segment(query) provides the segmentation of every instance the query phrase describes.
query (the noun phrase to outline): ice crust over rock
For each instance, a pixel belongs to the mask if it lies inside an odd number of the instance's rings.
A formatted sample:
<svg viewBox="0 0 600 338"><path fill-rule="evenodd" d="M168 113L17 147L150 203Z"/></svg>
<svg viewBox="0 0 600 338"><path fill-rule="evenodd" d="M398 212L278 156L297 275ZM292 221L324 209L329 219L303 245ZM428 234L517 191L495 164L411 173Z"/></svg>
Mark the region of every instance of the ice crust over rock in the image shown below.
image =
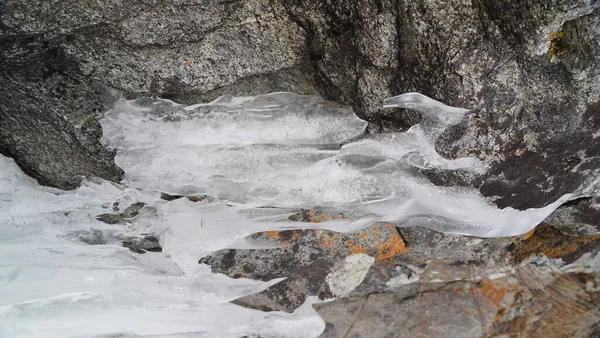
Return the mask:
<svg viewBox="0 0 600 338"><path fill-rule="evenodd" d="M448 106L414 92L387 99L383 106L417 109L424 115L424 121L406 132L377 135L354 142L344 143L362 134L366 125L349 108L334 106L318 98L287 93L277 93L254 97L224 97L209 103L185 106L166 100L145 98L132 101L122 100L102 117L105 145L117 150L116 162L127 174L121 185L89 178L76 191L63 191L40 186L22 172L10 158L0 157L0 337L64 337L132 335L236 337L248 334L270 334L280 337L317 336L325 326L308 303L292 314L258 312L227 303L231 300L260 291L279 280L263 283L210 274L207 267L197 264L199 257L226 247L261 247L261 243L247 242L246 236L259 231L315 226L287 220L299 209L318 206L343 212L353 218L320 223L318 227L349 232L382 220L403 226L422 225L440 231L485 237L518 235L531 229L571 196L567 195L543 208L522 211L496 208L474 189L436 187L417 171L424 168L481 171L486 168L474 158L450 160L440 157L434 150L434 139L447 127L461 121L467 110ZM163 252L138 255L119 245L119 238L149 234L159 237ZM138 216L121 225L98 222L96 215L122 210L137 202L145 203ZM196 202L184 198L168 201L160 199L161 192L184 195L205 194L215 198ZM301 329L289 331L290 324Z"/></svg>
<svg viewBox="0 0 600 338"><path fill-rule="evenodd" d="M127 185L182 194L205 194L236 203L241 203L243 208L266 206L282 208L308 208L319 206L346 212L359 219L354 221L331 221L322 226L339 231L353 231L377 221L391 222L404 226L419 225L442 231L484 237L519 235L530 230L571 196L565 196L545 208L520 211L510 208L499 210L474 189L435 187L417 169L463 170L480 172L486 169L476 158L444 159L435 151L434 144L437 137L444 129L461 121L469 110L449 106L418 93L408 93L384 100L383 107L398 107L414 109L422 113L425 120L402 133L389 133L377 135L340 146L344 141L362 134L365 124L348 109L329 106L320 98L284 93L254 97L223 97L210 103L185 106L162 100L122 101L102 118L106 145L119 151L115 162L125 170Z"/></svg>

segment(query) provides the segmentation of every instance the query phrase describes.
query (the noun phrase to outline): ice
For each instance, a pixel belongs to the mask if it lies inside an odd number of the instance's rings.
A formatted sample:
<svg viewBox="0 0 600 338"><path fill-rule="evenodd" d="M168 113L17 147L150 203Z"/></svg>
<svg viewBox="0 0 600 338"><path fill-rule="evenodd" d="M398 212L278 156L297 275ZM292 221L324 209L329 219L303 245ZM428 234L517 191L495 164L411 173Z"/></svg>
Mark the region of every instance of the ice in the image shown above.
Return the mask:
<svg viewBox="0 0 600 338"><path fill-rule="evenodd" d="M347 143L363 133L366 125L349 108L334 106L319 98L283 93L252 97L223 97L213 102L186 106L166 100L146 98L131 101L121 100L101 118L104 145L117 150L116 163L126 171L125 179L118 184L90 178L74 191L64 191L40 186L22 172L11 159L0 156L0 337L161 337L236 337L252 334L277 337L317 337L325 327L309 302L292 314L245 309L229 303L233 299L258 292L280 281L259 282L211 274L208 267L197 263L202 256L224 248L261 248L274 245L246 239L249 234L268 230L316 227L313 223L291 222L288 218L303 208L319 207L344 213L351 218L320 223L318 227L344 232L355 231L378 221L391 222L401 226L424 226L440 231L484 237L519 235L531 229L564 202L580 195L566 195L546 207L522 211L496 208L475 189L435 186L418 171L422 169L484 171L486 167L475 158L445 159L435 152L434 141L445 128L461 121L468 110L448 106L417 93L404 94L384 101L384 106L416 109L424 115L424 121L405 132L374 135ZM127 237L157 235L163 252L137 254L120 245ZM137 217L115 224L106 224L95 219L99 214L121 211L138 201L146 204ZM188 195L205 194L214 198L196 202L183 198L167 201L160 198L161 193Z"/></svg>
<svg viewBox="0 0 600 338"><path fill-rule="evenodd" d="M284 93L250 98L223 98L207 104L184 107L168 101L153 100L123 101L105 115L101 121L105 134L106 145L119 151L116 163L126 170L126 180L130 185L172 193L190 194L199 192L241 202L259 202L265 204L282 193L293 194L296 187L289 187L290 178L295 175L302 175L302 170L325 158L335 156L339 143L362 132L366 123L357 118L348 108L331 108L321 99ZM278 189L271 186L272 182L281 183Z"/></svg>
<svg viewBox="0 0 600 338"><path fill-rule="evenodd" d="M168 202L159 199L159 195L107 182L87 182L75 191L67 192L41 186L21 172L11 159L0 155L0 244L0 338L35 337L149 336L190 334L195 337L239 337L251 331L261 332L259 324L283 337L289 334L284 325L291 320L304 323L307 334L315 336L324 329L324 324L314 311L304 310L295 315L280 313L265 313L240 307L227 302L239 297L259 292L282 279L265 283L211 274L208 267L196 264L203 253L223 248L250 233L268 228L269 224L243 229L239 221L245 219L222 202L209 203L200 207L186 199ZM140 200L153 205L154 212L142 213L128 225L108 225L96 220L95 216L109 211L114 201L120 201L123 207ZM123 236L140 235L148 232L160 234L164 253L134 254L119 244ZM224 229L212 222L213 218L227 225ZM204 226L201 230L197 220L205 217Z"/></svg>
<svg viewBox="0 0 600 338"><path fill-rule="evenodd" d="M340 153L358 155L388 157L409 164L414 167L425 169L436 168L451 170L460 170L480 172L485 168L476 158L461 158L454 160L449 160L442 157L435 151L434 142L442 131L449 126L459 123L468 111L467 109L451 107L418 93L408 93L387 99L382 104L387 108L397 107L414 109L422 113L424 120L420 123L415 125L405 132L401 133L389 133L377 135L371 138L349 144L344 147Z"/></svg>

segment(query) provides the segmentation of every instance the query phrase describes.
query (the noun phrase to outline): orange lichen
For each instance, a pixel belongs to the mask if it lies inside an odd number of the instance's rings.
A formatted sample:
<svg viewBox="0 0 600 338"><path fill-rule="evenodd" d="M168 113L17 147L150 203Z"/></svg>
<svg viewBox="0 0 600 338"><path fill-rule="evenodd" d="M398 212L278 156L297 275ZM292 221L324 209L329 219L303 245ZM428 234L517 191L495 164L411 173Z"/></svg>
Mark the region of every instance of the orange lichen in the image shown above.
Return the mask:
<svg viewBox="0 0 600 338"><path fill-rule="evenodd" d="M336 236L332 233L326 232L328 233L325 233L321 234L320 239L321 245L324 247L328 247L330 248L335 246L338 241L336 240Z"/></svg>
<svg viewBox="0 0 600 338"><path fill-rule="evenodd" d="M386 260L391 258L396 255L404 253L408 251L403 240L401 236L395 233L391 239L380 244L375 247L377 251L376 261Z"/></svg>
<svg viewBox="0 0 600 338"><path fill-rule="evenodd" d="M345 244L348 247L351 254L364 254L366 253L374 256L377 262L378 261L388 260L396 255L404 253L408 251L402 238L399 234L395 233L390 238L376 245L366 246L362 243L356 243L352 240L346 240ZM368 232L365 231L357 234L357 237L362 240L368 237ZM381 229L376 229L372 231L382 233ZM388 227L392 227L390 224ZM391 232L394 229L390 229Z"/></svg>
<svg viewBox="0 0 600 338"><path fill-rule="evenodd" d="M185 63L185 65L189 67L190 65L191 67L191 61L186 60L184 63Z"/></svg>
<svg viewBox="0 0 600 338"><path fill-rule="evenodd" d="M502 302L507 292L507 288L505 287L496 285L492 280L486 278L481 281L480 289L484 296L491 301L494 305L499 306Z"/></svg>
<svg viewBox="0 0 600 338"><path fill-rule="evenodd" d="M367 253L368 249L369 248L365 248L361 243L354 244L354 242L350 247L350 253L353 254L362 254Z"/></svg>
<svg viewBox="0 0 600 338"><path fill-rule="evenodd" d="M541 223L530 236L520 240L518 239L515 240L517 245L514 254L514 258L517 263L521 262L532 256L541 255L551 258L560 258L574 253L580 248L594 243L600 239L600 234L578 237L573 237L563 233L555 227L545 223Z"/></svg>
<svg viewBox="0 0 600 338"><path fill-rule="evenodd" d="M279 231L268 231L267 230L266 235L268 238L272 238L276 240L279 240Z"/></svg>

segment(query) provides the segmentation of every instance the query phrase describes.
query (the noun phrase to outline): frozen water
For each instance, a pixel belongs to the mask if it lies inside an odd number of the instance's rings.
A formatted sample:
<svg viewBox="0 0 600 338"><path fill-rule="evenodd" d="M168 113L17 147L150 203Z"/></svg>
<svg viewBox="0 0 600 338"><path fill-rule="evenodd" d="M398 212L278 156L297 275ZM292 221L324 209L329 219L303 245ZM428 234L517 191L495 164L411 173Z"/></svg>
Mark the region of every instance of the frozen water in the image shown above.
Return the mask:
<svg viewBox="0 0 600 338"><path fill-rule="evenodd" d="M565 196L545 208L520 211L509 208L500 210L493 206L476 189L436 187L418 173L417 167L482 172L486 168L475 158L444 159L434 149L435 140L444 129L461 121L468 110L448 106L418 93L409 93L384 100L384 107L399 107L415 109L423 114L424 120L403 133L387 133L339 146L343 141L361 134L366 124L347 109L327 106L321 99L285 93L276 93L264 96L240 98L225 97L210 103L185 107L169 101L148 99L122 102L106 114L102 121L107 146L118 150L116 161L125 171L127 186L186 194L205 194L237 203L241 209L263 206L272 206L280 208L308 208L319 206L345 212L359 219L354 221L333 221L321 226L339 231L352 231L376 221L392 222L403 226L420 225L443 231L485 237L518 235L530 230L571 196Z"/></svg>
<svg viewBox="0 0 600 338"><path fill-rule="evenodd" d="M0 337L107 337L115 334L160 336L187 333L194 337L238 337L249 332L269 332L282 337L291 334L283 328L290 323L303 326L302 336L311 337L318 335L325 325L308 305L293 314L277 313L269 314L243 308L227 303L238 297L258 292L280 280L264 283L241 279L234 280L221 275L212 275L207 267L196 264L202 253L222 248L235 241L235 236L211 221L222 213L221 222L229 224L229 228L238 227L242 217L220 202L199 206L186 200L168 202L162 201L154 194L106 182L87 182L76 191L66 192L41 186L21 172L11 159L0 156L0 320ZM108 225L95 220L96 215L110 211L115 200L125 206L135 201L143 201L154 207L127 225ZM120 237L145 233L161 234L163 253L134 254L120 245ZM82 234L88 234L94 229L102 244L93 245L81 240ZM241 230L237 237L242 237L253 230ZM203 217L205 226L200 230L198 221Z"/></svg>
<svg viewBox="0 0 600 338"><path fill-rule="evenodd" d="M127 174L121 185L90 178L76 190L67 192L41 186L21 172L12 160L0 155L0 337L126 337L149 336L176 337L234 337L250 334L280 337L316 337L325 327L308 302L293 314L256 312L230 304L229 300L258 292L280 280L264 283L210 274L207 267L197 264L199 257L226 247L251 248L266 245L246 240L247 235L258 231L314 226L309 223L289 222L288 217L300 208L323 207L346 213L354 218L321 223L318 227L351 232L379 220L405 226L419 225L442 231L485 237L518 235L529 230L572 196L565 196L545 208L525 210L497 209L473 189L436 187L418 173L418 167L482 172L486 168L473 157L447 161L434 151L434 140L447 126L460 122L467 110L448 106L414 92L387 99L383 106L413 108L423 113L424 121L404 133L384 134L344 144L362 133L366 125L347 108L333 106L318 98L282 93L253 97L223 97L213 102L184 107L171 101L148 98L119 102L101 118L105 145L117 150L116 162ZM148 234L159 236L163 253L134 254L119 244L124 238ZM115 201L121 211L137 201L147 204L137 217L121 224L109 225L96 220L96 215L113 212ZM185 198L170 201L160 200L160 192L175 194L206 194L215 198L193 203Z"/></svg>

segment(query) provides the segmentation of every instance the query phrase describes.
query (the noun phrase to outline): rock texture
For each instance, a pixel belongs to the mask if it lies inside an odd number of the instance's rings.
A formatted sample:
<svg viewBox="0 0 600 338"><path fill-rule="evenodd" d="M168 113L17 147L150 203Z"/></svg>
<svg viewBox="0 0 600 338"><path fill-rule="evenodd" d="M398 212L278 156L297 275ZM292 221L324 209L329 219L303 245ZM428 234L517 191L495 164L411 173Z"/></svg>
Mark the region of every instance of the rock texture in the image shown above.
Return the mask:
<svg viewBox="0 0 600 338"><path fill-rule="evenodd" d="M453 106L468 108L473 113L438 139L437 150L446 157L476 156L490 167L485 175L430 171L425 172L435 184L475 186L502 207L528 208L546 205L565 193L576 192L580 197L599 193L600 185L600 2L588 0L313 0L265 0L41 1L5 0L0 3L0 153L13 157L22 169L41 183L67 189L75 187L82 176L96 176L119 182L124 173L113 162L114 155L100 144L101 129L95 118L118 98L156 95L186 103L211 100L223 94L246 95L280 91L314 94L354 107L356 114L369 122L368 133L404 130L420 120L416 112L380 109L383 98L414 90ZM328 323L325 337L448 336L598 336L599 297L598 200L584 197L561 208L533 233L518 239L480 239L444 235L420 228L397 229L382 224L361 233L345 235L319 230L289 231L254 235L255 239L284 242L285 248L268 250L225 250L201 259L215 270L232 276L263 279L288 276L287 280L259 294L236 300L240 304L268 310L292 310L311 295L343 298L320 305L318 310ZM291 221L311 221L336 215L305 211ZM125 222L136 215L125 212L100 216L111 222ZM130 239L129 248L158 249L152 239L147 247ZM91 244L105 240L95 233L83 236Z"/></svg>
<svg viewBox="0 0 600 338"><path fill-rule="evenodd" d="M96 176L119 182L123 173L113 162L114 155L106 151L99 143L101 130L95 118L120 96L156 95L188 102L213 99L224 93L240 95L284 90L316 94L302 69L305 32L287 17L282 7L267 1L119 1L99 2L84 0L58 2L7 0L0 5L0 152L13 158L29 174L42 183L66 189L76 187L80 176Z"/></svg>
<svg viewBox="0 0 600 338"><path fill-rule="evenodd" d="M356 234L343 234L320 230L306 230L274 231L252 235L254 239L278 242L286 245L280 249L240 250L223 250L202 259L200 263L209 264L214 272L223 273L234 278L251 278L265 281L285 276L289 278L260 293L235 300L236 304L266 310L293 311L309 296L335 300L314 305L327 324L323 337L513 337L592 337L598 333L597 321L600 315L600 223L554 226L544 222L534 230L520 237L485 239L443 234L419 227L396 229L388 225L376 225ZM314 210L305 212L305 221L319 222L323 213ZM588 231L586 235L568 234L561 230L574 228ZM562 210L548 219L567 218L568 210ZM588 201L581 201L571 208L583 208Z"/></svg>
<svg viewBox="0 0 600 338"><path fill-rule="evenodd" d="M201 263L210 265L214 273L223 273L235 278L247 278L266 281L287 276L286 280L258 294L235 300L237 304L270 311L275 310L292 311L304 303L308 296L317 296L323 299L347 295L365 280L370 281L368 286L373 292L385 290L385 279L378 274L395 275L399 273L389 265L389 259L407 250L402 239L394 227L389 225L377 225L367 230L351 234L344 234L323 230L304 230L274 231L252 235L253 240L272 241L286 243L282 249L244 250L223 250L200 260Z"/></svg>
<svg viewBox="0 0 600 338"><path fill-rule="evenodd" d="M600 50L600 3L586 0L473 1L469 0L289 1L246 0L226 1L188 0L127 1L115 0L100 3L87 0L57 2L6 0L0 6L0 82L0 152L15 158L18 164L40 182L64 188L74 188L80 175L101 177L117 181L123 175L99 143L100 129L94 118L119 96L157 95L188 103L213 99L224 93L243 95L285 90L322 96L353 107L358 115L370 122L370 132L406 129L421 118L414 112L381 110L383 98L414 90L449 104L474 110L467 120L446 133L438 142L438 150L447 157L475 155L490 165L489 173L482 177L462 174L428 173L438 184L479 186L484 194L495 198L498 205L522 208L542 206L568 192L591 193L598 188L600 108L599 64Z"/></svg>

